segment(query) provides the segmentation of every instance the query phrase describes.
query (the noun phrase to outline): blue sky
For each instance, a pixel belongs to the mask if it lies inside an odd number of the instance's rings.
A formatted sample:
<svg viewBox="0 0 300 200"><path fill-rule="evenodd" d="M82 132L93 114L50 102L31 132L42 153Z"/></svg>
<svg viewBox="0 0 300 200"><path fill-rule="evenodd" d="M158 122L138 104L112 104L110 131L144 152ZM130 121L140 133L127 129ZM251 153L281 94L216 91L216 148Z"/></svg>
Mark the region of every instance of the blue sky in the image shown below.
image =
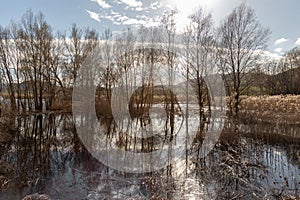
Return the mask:
<svg viewBox="0 0 300 200"><path fill-rule="evenodd" d="M178 17L176 18L178 25L178 30L182 29L186 21L187 16L198 6L204 7L210 12L212 12L215 23L217 24L238 5L243 1L241 0L160 0L66 0L9 0L1 2L0 13L0 25L8 25L11 20L19 21L26 10L30 9L34 12L40 11L45 15L47 20L54 30L66 31L70 29L72 23L76 23L79 27L90 27L96 29L101 35L105 28L109 28L113 31L120 31L127 27L134 27L142 24L148 26L156 24L158 18L165 10L176 6L179 11ZM255 10L259 20L264 26L270 28L272 34L269 43L268 49L271 53L280 54L300 44L300 13L299 15L300 4L300 0L248 0L247 3Z"/></svg>

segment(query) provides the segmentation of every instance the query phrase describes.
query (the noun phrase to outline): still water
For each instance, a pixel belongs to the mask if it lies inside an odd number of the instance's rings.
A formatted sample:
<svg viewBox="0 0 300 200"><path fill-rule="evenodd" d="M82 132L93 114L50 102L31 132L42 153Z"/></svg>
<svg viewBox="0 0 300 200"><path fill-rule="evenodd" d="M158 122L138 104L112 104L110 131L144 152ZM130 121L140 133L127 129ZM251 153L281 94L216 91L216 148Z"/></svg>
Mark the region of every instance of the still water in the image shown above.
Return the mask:
<svg viewBox="0 0 300 200"><path fill-rule="evenodd" d="M198 150L201 146L201 139L194 141L191 150L187 151L184 157L157 171L137 174L117 171L104 165L92 156L82 144L77 134L72 115L66 114L55 115L51 114L24 116L17 119L18 128L16 136L10 144L2 144L1 160L7 164L6 183L1 187L0 199L21 199L28 194L39 193L48 195L53 199L71 200L78 199L218 199L275 199L280 196L296 196L300 194L300 143L295 140L286 141L277 138L285 136L291 130L286 128L281 130L279 126L275 131L273 124L269 124L270 133L276 133L277 140L267 139L255 133L263 130L255 125L239 125L241 132L239 137L233 136L230 126L225 126L220 139L213 150L204 158L200 158ZM266 135L268 128L265 123L263 131ZM300 137L295 131L290 133L295 137ZM113 134L107 137L113 138L117 135ZM292 131L300 127L292 127Z"/></svg>

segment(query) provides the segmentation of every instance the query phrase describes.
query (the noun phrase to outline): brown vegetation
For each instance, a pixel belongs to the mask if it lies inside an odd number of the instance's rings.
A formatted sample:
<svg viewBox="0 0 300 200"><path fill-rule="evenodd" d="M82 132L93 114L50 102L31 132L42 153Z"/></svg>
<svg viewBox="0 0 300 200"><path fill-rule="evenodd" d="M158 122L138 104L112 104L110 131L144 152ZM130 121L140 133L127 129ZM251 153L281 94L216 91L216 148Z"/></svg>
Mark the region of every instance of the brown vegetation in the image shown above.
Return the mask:
<svg viewBox="0 0 300 200"><path fill-rule="evenodd" d="M112 111L110 103L106 100L102 99L97 99L95 105L96 115L99 117L112 118Z"/></svg>
<svg viewBox="0 0 300 200"><path fill-rule="evenodd" d="M54 99L52 104L50 110L55 111L60 111L67 112L71 113L72 111L72 104L71 99L68 99L65 98L61 99Z"/></svg>
<svg viewBox="0 0 300 200"><path fill-rule="evenodd" d="M263 121L283 123L290 124L300 124L300 114L299 116L300 108L300 95L277 95L275 96L243 96L241 101L240 108L241 113L240 117L243 119L255 121Z"/></svg>
<svg viewBox="0 0 300 200"><path fill-rule="evenodd" d="M0 106L1 111L0 122L0 145L4 143L10 142L13 138L14 135L16 131L14 113L7 110L4 106Z"/></svg>

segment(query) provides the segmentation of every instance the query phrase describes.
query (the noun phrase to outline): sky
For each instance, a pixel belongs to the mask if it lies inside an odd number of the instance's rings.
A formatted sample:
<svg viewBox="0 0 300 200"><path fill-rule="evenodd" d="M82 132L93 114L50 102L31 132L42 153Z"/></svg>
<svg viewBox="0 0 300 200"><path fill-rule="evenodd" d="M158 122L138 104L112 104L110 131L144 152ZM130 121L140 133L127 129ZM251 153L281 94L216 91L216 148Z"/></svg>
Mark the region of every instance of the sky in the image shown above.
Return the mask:
<svg viewBox="0 0 300 200"><path fill-rule="evenodd" d="M0 25L7 26L12 20L19 21L26 10L31 9L34 13L41 12L45 15L47 21L55 31L70 31L71 24L75 23L80 27L89 27L98 31L100 36L107 27L114 32L122 31L127 28L134 28L140 25L151 26L157 25L159 18L165 10L177 8L179 14L176 16L177 30L181 31L187 22L187 18L196 8L200 6L211 12L216 26L236 7L245 0L151 0L7 0L1 2L0 13ZM258 19L263 26L270 29L271 33L270 39L268 43L268 50L272 56L282 55L287 51L297 46L300 46L300 13L299 15L300 4L300 0L246 0L248 5L254 9Z"/></svg>

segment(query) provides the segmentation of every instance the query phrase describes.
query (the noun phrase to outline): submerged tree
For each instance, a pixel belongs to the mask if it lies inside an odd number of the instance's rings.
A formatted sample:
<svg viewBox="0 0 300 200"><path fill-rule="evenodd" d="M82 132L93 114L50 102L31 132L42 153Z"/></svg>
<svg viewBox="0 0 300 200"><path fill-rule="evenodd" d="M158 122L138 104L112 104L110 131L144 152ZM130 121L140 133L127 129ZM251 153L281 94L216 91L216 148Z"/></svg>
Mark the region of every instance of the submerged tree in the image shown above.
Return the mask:
<svg viewBox="0 0 300 200"><path fill-rule="evenodd" d="M52 30L50 26L46 21L42 13L35 15L31 11L27 11L27 13L22 17L21 23L17 24L16 35L16 45L20 53L20 59L21 69L23 80L24 92L29 100L32 95L33 99L34 109L40 111L42 111L44 105L43 100L48 88L50 87L51 81L49 81L50 75L48 72L51 67L52 60L51 53L52 40L53 40Z"/></svg>
<svg viewBox="0 0 300 200"><path fill-rule="evenodd" d="M17 59L14 55L16 52L13 51L13 43L11 42L10 35L10 30L7 28L0 27L0 60L1 86L1 90L5 90L7 93L9 97L12 110L15 111L16 109L16 90L14 82L14 76L15 72L14 71L17 67Z"/></svg>
<svg viewBox="0 0 300 200"><path fill-rule="evenodd" d="M259 65L260 52L265 48L270 31L261 25L258 20L253 9L249 7L243 2L241 5L234 9L232 13L227 16L222 22L218 30L220 61L221 70L223 74L226 87L230 99L229 106L231 109L233 115L238 116L238 109L240 100L240 96L243 91L249 87L249 80L246 79L247 74L253 69Z"/></svg>
<svg viewBox="0 0 300 200"><path fill-rule="evenodd" d="M197 98L200 111L200 116L204 118L204 104L208 97L208 93L207 86L204 80L205 78L213 73L213 67L216 63L215 62L216 59L214 58L215 52L213 48L215 45L215 39L213 35L213 22L212 17L210 13L206 13L204 9L198 8L193 14L189 16L190 23L187 28L185 35L186 36L184 41L190 64L188 68L188 74L192 84L193 88L197 94Z"/></svg>

